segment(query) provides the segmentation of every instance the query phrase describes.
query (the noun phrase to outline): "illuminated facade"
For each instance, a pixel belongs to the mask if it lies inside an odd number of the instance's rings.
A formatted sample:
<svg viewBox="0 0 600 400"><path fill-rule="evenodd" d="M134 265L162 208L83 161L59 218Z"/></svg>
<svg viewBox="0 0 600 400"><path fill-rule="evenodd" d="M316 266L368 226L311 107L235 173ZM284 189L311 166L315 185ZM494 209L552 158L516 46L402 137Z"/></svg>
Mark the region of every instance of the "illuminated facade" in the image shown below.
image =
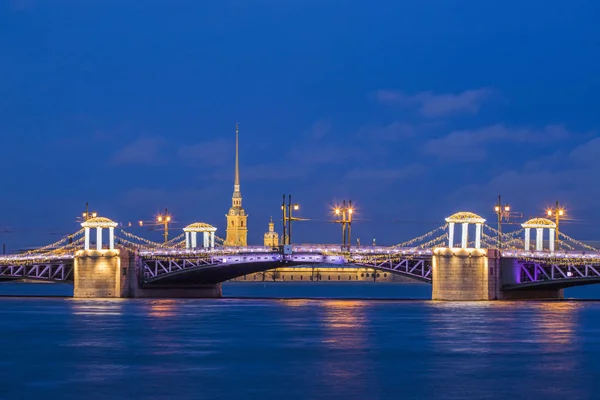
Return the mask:
<svg viewBox="0 0 600 400"><path fill-rule="evenodd" d="M264 246L269 247L277 247L279 244L279 240L278 235L279 234L274 231L274 223L271 216L271 218L269 224L269 230L264 235Z"/></svg>
<svg viewBox="0 0 600 400"><path fill-rule="evenodd" d="M243 247L247 246L247 215L242 206L242 198L240 190L239 165L239 133L238 126L236 123L236 139L235 162L235 167L234 190L232 197L232 206L226 216L227 221L226 238L223 245L230 247Z"/></svg>

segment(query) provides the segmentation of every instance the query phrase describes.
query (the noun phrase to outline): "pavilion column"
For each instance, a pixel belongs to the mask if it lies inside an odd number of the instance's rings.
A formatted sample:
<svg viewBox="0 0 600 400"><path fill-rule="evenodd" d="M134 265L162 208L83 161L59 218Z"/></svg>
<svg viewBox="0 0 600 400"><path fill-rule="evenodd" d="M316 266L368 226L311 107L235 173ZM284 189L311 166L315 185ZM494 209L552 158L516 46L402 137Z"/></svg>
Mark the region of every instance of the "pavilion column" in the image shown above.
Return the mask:
<svg viewBox="0 0 600 400"><path fill-rule="evenodd" d="M530 249L530 228L525 228L525 236L524 243L525 251L529 251Z"/></svg>
<svg viewBox="0 0 600 400"><path fill-rule="evenodd" d="M97 234L96 237L96 246L97 250L102 250L102 228L98 227L96 229Z"/></svg>
<svg viewBox="0 0 600 400"><path fill-rule="evenodd" d="M85 235L85 239L84 250L88 251L89 249L90 251L90 229L89 227L85 227L84 229Z"/></svg>
<svg viewBox="0 0 600 400"><path fill-rule="evenodd" d="M185 232L185 239L186 245L186 249L189 249L190 247L190 232Z"/></svg>
<svg viewBox="0 0 600 400"><path fill-rule="evenodd" d="M555 250L555 230L554 228L550 228L549 231L549 248L550 252L554 252Z"/></svg>
<svg viewBox="0 0 600 400"><path fill-rule="evenodd" d="M451 222L448 225L448 230L449 228L448 235L448 244L449 248L453 248L454 242L454 233L455 223Z"/></svg>
<svg viewBox="0 0 600 400"><path fill-rule="evenodd" d="M114 227L109 227L109 248L110 250L114 250Z"/></svg>
<svg viewBox="0 0 600 400"><path fill-rule="evenodd" d="M478 223L476 225L476 232L475 247L476 249L480 249L481 247L481 238L482 228L482 224Z"/></svg>
<svg viewBox="0 0 600 400"><path fill-rule="evenodd" d="M536 228L536 251L542 251L543 249L543 228Z"/></svg>
<svg viewBox="0 0 600 400"><path fill-rule="evenodd" d="M467 248L468 246L468 229L469 223L462 223L462 236L461 247L463 248Z"/></svg>
<svg viewBox="0 0 600 400"><path fill-rule="evenodd" d="M209 232L203 232L203 248L208 248L209 246Z"/></svg>
<svg viewBox="0 0 600 400"><path fill-rule="evenodd" d="M192 232L191 235L191 241L192 249L195 249L197 245L197 232Z"/></svg>
<svg viewBox="0 0 600 400"><path fill-rule="evenodd" d="M210 247L211 249L214 248L215 238L215 232L213 231L214 232L210 232Z"/></svg>

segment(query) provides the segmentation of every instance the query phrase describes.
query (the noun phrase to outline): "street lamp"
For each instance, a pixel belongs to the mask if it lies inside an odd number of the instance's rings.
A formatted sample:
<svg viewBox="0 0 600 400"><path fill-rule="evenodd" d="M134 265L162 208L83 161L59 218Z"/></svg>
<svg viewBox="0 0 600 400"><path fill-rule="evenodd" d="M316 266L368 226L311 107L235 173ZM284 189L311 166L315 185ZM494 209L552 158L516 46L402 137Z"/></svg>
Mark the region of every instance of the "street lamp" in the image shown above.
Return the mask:
<svg viewBox="0 0 600 400"><path fill-rule="evenodd" d="M556 241L558 244L559 238L559 221L565 216L565 212L564 208L559 207L559 203L557 200L554 209L547 209L546 213L547 213L548 218L549 217L555 216L556 232Z"/></svg>
<svg viewBox="0 0 600 400"><path fill-rule="evenodd" d="M85 212L82 213L82 217L84 221L86 221L91 218L95 218L97 217L97 213L95 212L89 212L89 207L87 201L86 204Z"/></svg>
<svg viewBox="0 0 600 400"><path fill-rule="evenodd" d="M291 245L292 221L297 221L304 220L301 218L293 217L293 211L298 211L300 208L299 204L296 203L292 204L291 199L291 193L288 197L288 204L285 203L285 194L284 194L281 208L282 210L283 236L282 245Z"/></svg>
<svg viewBox="0 0 600 400"><path fill-rule="evenodd" d="M498 239L497 237L498 244L498 248L500 251L502 244L501 240L502 230L502 220L505 219L508 221L510 217L510 209L511 211L510 205L503 205L501 202L501 197L499 194L498 198L498 202L494 209L497 214L498 220Z"/></svg>
<svg viewBox="0 0 600 400"><path fill-rule="evenodd" d="M157 217L157 222L158 224L162 224L164 227L164 243L166 244L168 241L168 226L171 220L171 216L168 213L168 211L165 207L165 211L164 215L160 213ZM143 221L140 221L141 226L143 223Z"/></svg>
<svg viewBox="0 0 600 400"><path fill-rule="evenodd" d="M352 206L352 202L350 199L346 205L346 200L342 201L342 206L335 207L334 212L335 216L339 217L339 219L334 221L336 223L340 223L342 226L342 249L350 249L351 232L351 228L352 218L355 211Z"/></svg>

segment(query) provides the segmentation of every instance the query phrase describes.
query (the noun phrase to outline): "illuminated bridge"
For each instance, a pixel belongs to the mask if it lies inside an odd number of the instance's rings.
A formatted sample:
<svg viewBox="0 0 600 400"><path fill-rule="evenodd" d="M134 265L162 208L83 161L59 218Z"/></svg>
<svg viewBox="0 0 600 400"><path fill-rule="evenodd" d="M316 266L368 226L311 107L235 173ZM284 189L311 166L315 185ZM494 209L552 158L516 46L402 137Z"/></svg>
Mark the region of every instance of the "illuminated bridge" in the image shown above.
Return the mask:
<svg viewBox="0 0 600 400"><path fill-rule="evenodd" d="M187 288L188 295L197 287L210 287L240 276L282 267L315 265L345 268L367 267L434 284L433 298L462 300L475 299L512 298L527 293L526 298L570 287L600 282L600 251L561 233L559 242L554 240L555 228L551 221L539 218L525 222L520 230L501 234L477 215L464 212L446 218L446 224L411 240L392 246L365 246L343 249L334 245L303 244L275 248L259 246L241 247L225 247L208 224L198 225L205 228L203 246L196 246L195 234L185 233L166 243L157 243L132 234L105 218L91 218L83 229L47 246L23 253L0 256L0 280L40 280L60 282L74 282L75 286L88 287L88 297L95 297L94 280L105 281L109 263L111 288L108 297L130 297L133 286L140 292L168 287L165 296L175 293L178 288ZM463 227L460 243L454 243L455 226ZM108 244L102 244L103 228L109 232ZM476 225L473 241L469 237L469 225ZM97 230L95 248L91 242L93 228ZM467 282L475 272L477 283ZM535 243L531 240L532 228L536 234ZM544 231L549 231L548 240L544 240Z"/></svg>

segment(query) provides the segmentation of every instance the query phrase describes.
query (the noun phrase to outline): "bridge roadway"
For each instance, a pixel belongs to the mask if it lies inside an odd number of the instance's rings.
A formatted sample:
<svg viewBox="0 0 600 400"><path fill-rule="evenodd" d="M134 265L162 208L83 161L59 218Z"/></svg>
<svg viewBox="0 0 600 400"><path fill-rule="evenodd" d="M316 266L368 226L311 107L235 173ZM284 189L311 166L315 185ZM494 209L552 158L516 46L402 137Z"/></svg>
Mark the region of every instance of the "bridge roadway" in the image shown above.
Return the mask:
<svg viewBox="0 0 600 400"><path fill-rule="evenodd" d="M164 284L173 285L195 283L215 284L240 276L272 269L283 266L322 265L338 267L366 267L401 275L431 284L432 276L432 249L399 248L366 246L345 251L334 245L294 245L292 254L283 254L277 249L260 246L237 248L219 248L211 250L160 249L152 250L140 250L136 252L137 275L143 285ZM510 251L502 251L502 264L509 260L512 264L505 280L503 276L503 290L515 290L530 288L562 288L589 284L600 283L600 252L542 252ZM27 279L59 282L73 280L74 253L46 255L0 255L0 279L7 280Z"/></svg>

